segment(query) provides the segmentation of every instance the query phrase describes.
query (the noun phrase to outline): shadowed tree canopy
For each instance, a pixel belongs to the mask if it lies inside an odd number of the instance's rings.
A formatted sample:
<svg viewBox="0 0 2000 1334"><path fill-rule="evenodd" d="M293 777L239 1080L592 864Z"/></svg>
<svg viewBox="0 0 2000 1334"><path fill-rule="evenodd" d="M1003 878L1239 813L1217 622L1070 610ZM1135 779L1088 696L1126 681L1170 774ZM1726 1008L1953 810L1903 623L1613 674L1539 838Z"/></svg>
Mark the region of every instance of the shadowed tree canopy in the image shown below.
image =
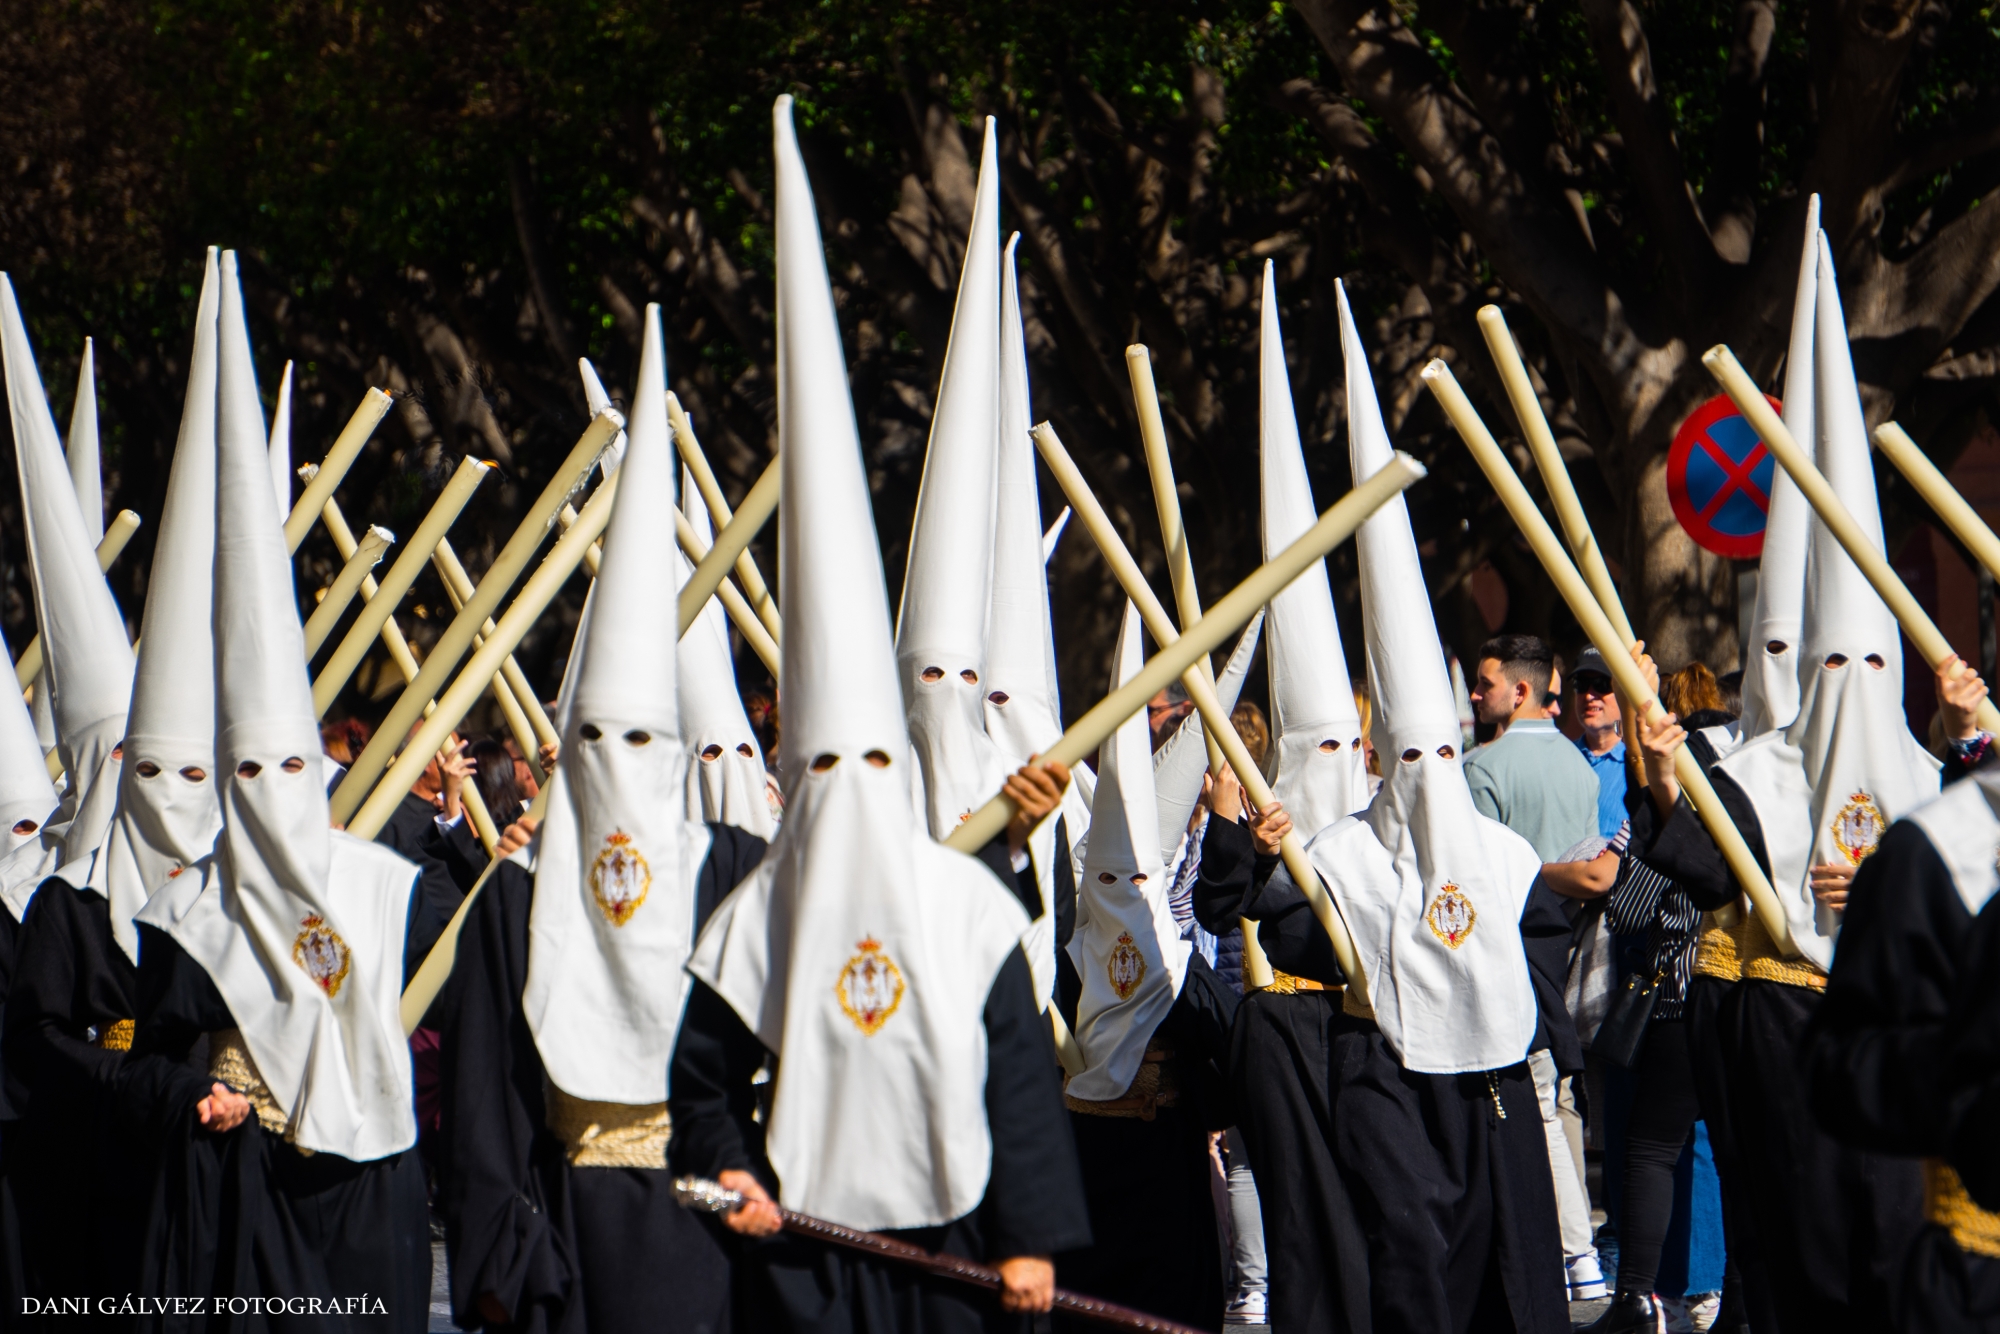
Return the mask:
<svg viewBox="0 0 2000 1334"><path fill-rule="evenodd" d="M1410 497L1443 632L1463 653L1480 641L1503 588L1506 626L1575 641L1574 627L1415 374L1432 355L1452 360L1502 439L1517 435L1472 316L1489 300L1506 308L1640 628L1663 658L1734 665L1736 615L1730 566L1693 548L1671 518L1662 473L1673 428L1714 390L1697 357L1722 340L1770 387L1781 371L1806 193L1820 192L1871 423L1895 414L1944 460L1990 415L2000 356L2000 20L1990 8L1906 0L1711 3L1251 0L763 1L732 5L492 0L422 4L0 0L6 190L0 193L0 262L14 277L62 421L84 335L95 335L109 504L155 517L177 424L202 245L239 249L267 403L286 359L296 360L294 456L317 460L370 384L393 391L398 405L340 492L348 517L408 533L464 453L501 464L453 535L476 574L587 420L575 359L589 355L620 402L634 377L644 303L662 305L671 378L731 495L746 490L774 448L769 103L792 91L821 213L892 589L900 576L973 193L979 117L998 118L1005 229L1019 229L1036 416L1052 419L1161 589L1167 580L1121 351L1131 341L1152 347L1197 571L1211 599L1256 563L1256 291L1263 261L1274 259L1307 460L1322 508L1348 486L1334 279L1353 292L1393 437L1433 469ZM1086 538L1072 532L1051 567L1070 712L1098 696L1121 599ZM0 487L0 619L18 646L32 620L14 486ZM522 652L541 689L553 692L578 596ZM421 649L449 613L443 591L426 573L403 617ZM152 536L143 529L112 581L136 623ZM339 561L322 533L301 549L301 590L329 583ZM1357 650L1351 547L1333 556L1335 586ZM379 672L364 672L344 707L363 710Z"/></svg>

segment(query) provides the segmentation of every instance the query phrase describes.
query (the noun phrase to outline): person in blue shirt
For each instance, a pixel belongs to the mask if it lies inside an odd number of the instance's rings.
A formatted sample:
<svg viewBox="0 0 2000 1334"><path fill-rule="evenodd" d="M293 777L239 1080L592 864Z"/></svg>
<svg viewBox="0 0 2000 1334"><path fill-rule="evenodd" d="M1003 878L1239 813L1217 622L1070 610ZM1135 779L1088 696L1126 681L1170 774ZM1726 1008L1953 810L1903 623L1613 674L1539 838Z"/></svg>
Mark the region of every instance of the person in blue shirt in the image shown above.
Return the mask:
<svg viewBox="0 0 2000 1334"><path fill-rule="evenodd" d="M1615 837L1626 818L1625 802L1628 782L1627 751L1621 736L1621 713L1605 661L1594 647L1586 647L1579 656L1570 678L1582 731L1575 743L1595 773L1599 782L1598 815L1599 834L1607 839Z"/></svg>

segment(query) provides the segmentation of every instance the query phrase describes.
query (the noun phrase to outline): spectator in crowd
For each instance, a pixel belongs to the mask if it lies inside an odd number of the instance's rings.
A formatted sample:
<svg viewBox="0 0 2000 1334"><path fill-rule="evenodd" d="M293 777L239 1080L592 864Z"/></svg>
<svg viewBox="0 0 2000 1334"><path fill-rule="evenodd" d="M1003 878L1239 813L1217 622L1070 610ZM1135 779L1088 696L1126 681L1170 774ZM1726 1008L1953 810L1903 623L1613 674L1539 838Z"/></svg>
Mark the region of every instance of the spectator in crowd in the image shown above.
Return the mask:
<svg viewBox="0 0 2000 1334"><path fill-rule="evenodd" d="M1157 694L1148 703L1147 708L1153 748L1156 752L1171 737L1183 718L1193 711L1193 704L1183 685L1177 680Z"/></svg>
<svg viewBox="0 0 2000 1334"><path fill-rule="evenodd" d="M1621 736L1621 714L1609 671L1597 650L1593 646L1582 651L1570 679L1582 732L1574 742L1598 779L1598 834L1607 839L1615 837L1624 822L1627 787L1627 748Z"/></svg>
<svg viewBox="0 0 2000 1334"><path fill-rule="evenodd" d="M1472 699L1479 721L1497 729L1493 740L1465 757L1463 768L1475 807L1525 837L1546 867L1522 917L1521 931L1537 986L1549 988L1566 1032L1548 1032L1528 1056L1543 1119L1571 1300L1601 1298L1606 1289L1593 1240L1590 1204L1563 1119L1563 1104L1574 1097L1569 1081L1583 1069L1581 1047L1561 1001L1568 969L1568 912L1551 885L1570 898L1600 895L1609 887L1618 862L1599 832L1599 785L1592 767L1549 719L1549 700L1557 684L1555 656L1546 642L1529 635L1499 635L1478 650Z"/></svg>
<svg viewBox="0 0 2000 1334"><path fill-rule="evenodd" d="M1231 721L1252 757L1262 770L1267 767L1266 759L1270 743L1270 730L1264 713L1254 701L1244 700L1239 702L1231 715Z"/></svg>
<svg viewBox="0 0 2000 1334"><path fill-rule="evenodd" d="M473 776L480 795L496 825L503 828L514 821L528 805L512 753L506 743L495 737L485 737L470 743L466 753L474 768Z"/></svg>

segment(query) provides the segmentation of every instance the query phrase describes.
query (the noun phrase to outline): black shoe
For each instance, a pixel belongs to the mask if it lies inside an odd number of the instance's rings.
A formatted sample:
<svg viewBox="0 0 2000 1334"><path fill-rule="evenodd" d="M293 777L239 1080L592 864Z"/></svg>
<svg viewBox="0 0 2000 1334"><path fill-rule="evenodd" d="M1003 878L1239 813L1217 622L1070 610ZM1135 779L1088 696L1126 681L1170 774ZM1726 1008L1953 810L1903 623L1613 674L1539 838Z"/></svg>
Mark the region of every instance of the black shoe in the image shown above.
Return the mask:
<svg viewBox="0 0 2000 1334"><path fill-rule="evenodd" d="M1605 1314L1584 1329L1583 1334L1659 1334L1664 1329L1663 1312L1651 1296L1620 1290Z"/></svg>

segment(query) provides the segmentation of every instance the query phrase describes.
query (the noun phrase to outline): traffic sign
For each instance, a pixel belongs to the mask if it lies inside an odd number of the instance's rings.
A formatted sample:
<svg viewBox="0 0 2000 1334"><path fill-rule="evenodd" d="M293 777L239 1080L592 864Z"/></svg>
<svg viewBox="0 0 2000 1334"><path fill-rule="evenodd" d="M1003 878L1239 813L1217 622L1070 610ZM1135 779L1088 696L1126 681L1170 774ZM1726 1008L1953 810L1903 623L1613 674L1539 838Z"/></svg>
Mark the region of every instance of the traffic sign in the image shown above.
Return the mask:
<svg viewBox="0 0 2000 1334"><path fill-rule="evenodd" d="M1754 429L1726 395L1716 395L1690 415L1676 433L1668 452L1666 478L1669 500L1678 522L1699 547L1730 559L1754 559L1761 555L1776 462ZM1780 405L1767 395L1774 409Z"/></svg>

